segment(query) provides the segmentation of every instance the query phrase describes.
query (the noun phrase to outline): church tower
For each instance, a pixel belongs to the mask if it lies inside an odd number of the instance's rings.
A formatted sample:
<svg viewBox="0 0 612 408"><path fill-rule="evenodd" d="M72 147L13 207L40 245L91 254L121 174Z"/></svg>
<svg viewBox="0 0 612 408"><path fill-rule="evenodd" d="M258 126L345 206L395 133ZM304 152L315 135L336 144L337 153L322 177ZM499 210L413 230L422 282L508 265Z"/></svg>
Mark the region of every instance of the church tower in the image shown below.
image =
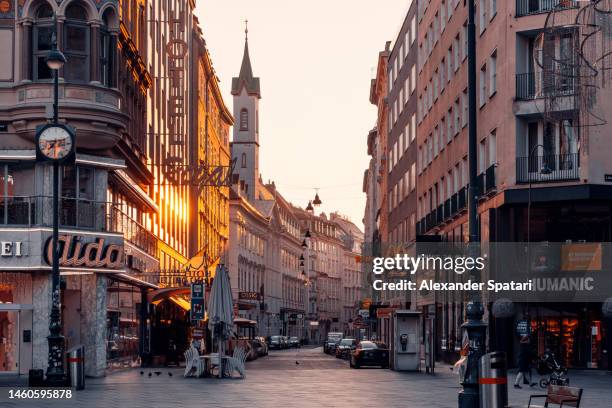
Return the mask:
<svg viewBox="0 0 612 408"><path fill-rule="evenodd" d="M239 76L232 78L233 112L235 123L233 128L232 159L236 159L234 174L238 174L240 183L244 185L244 191L248 199L252 201L257 198L257 185L259 174L259 121L258 116L259 102L261 98L259 78L253 76L248 47L248 26L245 30L245 41L244 52Z"/></svg>

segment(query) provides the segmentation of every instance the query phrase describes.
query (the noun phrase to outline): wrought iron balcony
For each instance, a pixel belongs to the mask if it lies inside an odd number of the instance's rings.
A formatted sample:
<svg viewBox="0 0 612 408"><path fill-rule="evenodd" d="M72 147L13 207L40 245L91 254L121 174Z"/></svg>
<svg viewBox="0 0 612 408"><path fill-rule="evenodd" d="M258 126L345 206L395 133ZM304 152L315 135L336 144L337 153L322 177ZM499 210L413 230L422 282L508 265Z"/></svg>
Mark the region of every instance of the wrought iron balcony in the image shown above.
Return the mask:
<svg viewBox="0 0 612 408"><path fill-rule="evenodd" d="M575 153L573 154L547 155L524 157L518 157L516 160L517 183L531 183L562 181L578 180L580 163L579 160L579 154Z"/></svg>
<svg viewBox="0 0 612 408"><path fill-rule="evenodd" d="M554 10L560 10L574 8L578 8L578 1L574 0L516 0L516 17L520 17L530 15L544 13Z"/></svg>
<svg viewBox="0 0 612 408"><path fill-rule="evenodd" d="M531 100L551 96L561 97L574 95L578 79L571 67L565 66L560 66L545 72L532 72L516 74L515 88L516 100Z"/></svg>

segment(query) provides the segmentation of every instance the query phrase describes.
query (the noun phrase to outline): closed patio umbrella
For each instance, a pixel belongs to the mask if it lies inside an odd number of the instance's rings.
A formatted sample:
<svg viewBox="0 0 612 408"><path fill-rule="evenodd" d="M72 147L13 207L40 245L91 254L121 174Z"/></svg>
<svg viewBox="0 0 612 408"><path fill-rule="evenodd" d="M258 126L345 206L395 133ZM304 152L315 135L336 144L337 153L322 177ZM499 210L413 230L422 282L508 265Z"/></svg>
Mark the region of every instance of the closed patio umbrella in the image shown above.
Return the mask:
<svg viewBox="0 0 612 408"><path fill-rule="evenodd" d="M216 271L212 284L209 302L208 303L208 314L209 318L208 325L213 334L213 337L218 341L219 363L219 376L221 379L223 371L222 361L222 356L224 352L224 343L230 338L233 327L233 301L231 287L228 272L224 265L218 265Z"/></svg>

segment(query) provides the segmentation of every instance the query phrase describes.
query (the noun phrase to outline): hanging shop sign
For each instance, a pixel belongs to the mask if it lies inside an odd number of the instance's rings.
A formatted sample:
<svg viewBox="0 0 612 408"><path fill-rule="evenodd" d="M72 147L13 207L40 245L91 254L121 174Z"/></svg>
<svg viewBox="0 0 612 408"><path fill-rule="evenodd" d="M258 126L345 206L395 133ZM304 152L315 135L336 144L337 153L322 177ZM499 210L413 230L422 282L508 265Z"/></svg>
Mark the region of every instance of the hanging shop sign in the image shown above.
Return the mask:
<svg viewBox="0 0 612 408"><path fill-rule="evenodd" d="M250 300L257 301L261 300L260 292L256 292L252 291L253 292L246 291L248 292L239 292L239 299L242 300Z"/></svg>
<svg viewBox="0 0 612 408"><path fill-rule="evenodd" d="M190 309L191 316L191 320L203 320L205 316L204 305L204 284L201 282L196 282L191 284L191 311Z"/></svg>
<svg viewBox="0 0 612 408"><path fill-rule="evenodd" d="M106 238L95 237L92 241L86 241L85 237L73 235L60 235L58 239L58 244L60 256L59 263L61 267L83 267L99 269L121 269L124 265L123 257L124 253L123 245L119 245L114 243L108 243ZM52 237L49 237L46 242L44 251L46 264L52 265Z"/></svg>

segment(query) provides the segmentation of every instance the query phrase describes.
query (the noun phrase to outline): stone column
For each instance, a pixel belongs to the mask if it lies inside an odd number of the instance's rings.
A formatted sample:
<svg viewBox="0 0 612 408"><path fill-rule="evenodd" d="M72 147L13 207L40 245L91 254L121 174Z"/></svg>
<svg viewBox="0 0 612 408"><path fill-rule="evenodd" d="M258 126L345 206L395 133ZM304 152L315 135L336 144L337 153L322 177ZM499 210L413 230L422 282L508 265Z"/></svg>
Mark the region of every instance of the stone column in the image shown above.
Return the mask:
<svg viewBox="0 0 612 408"><path fill-rule="evenodd" d="M57 47L60 51L64 52L64 31L65 17L63 16L57 16L57 23L56 27L57 37L56 35L57 43ZM65 77L64 74L64 68L61 68L59 71L60 82Z"/></svg>
<svg viewBox="0 0 612 408"><path fill-rule="evenodd" d="M83 275L81 289L82 293L81 326L81 336L85 350L85 375L92 377L101 377L105 375L106 363L106 323L107 313L106 309L107 303L107 278L103 275L99 274Z"/></svg>
<svg viewBox="0 0 612 408"><path fill-rule="evenodd" d="M48 365L48 345L47 336L49 336L49 321L51 309L51 293L52 277L50 272L46 271L32 272L32 302L33 306L32 329L32 369L42 369L45 373Z"/></svg>
<svg viewBox="0 0 612 408"><path fill-rule="evenodd" d="M21 70L20 68L21 76L21 81L32 81L32 33L33 29L31 20L23 20L21 28Z"/></svg>
<svg viewBox="0 0 612 408"><path fill-rule="evenodd" d="M111 69L110 88L118 88L118 83L117 79L118 73L117 69L118 69L119 50L118 47L118 32L114 31L110 33L110 45L109 56L111 60Z"/></svg>
<svg viewBox="0 0 612 408"><path fill-rule="evenodd" d="M90 26L91 26L90 64L90 81L95 84L100 84L100 22L92 22Z"/></svg>

